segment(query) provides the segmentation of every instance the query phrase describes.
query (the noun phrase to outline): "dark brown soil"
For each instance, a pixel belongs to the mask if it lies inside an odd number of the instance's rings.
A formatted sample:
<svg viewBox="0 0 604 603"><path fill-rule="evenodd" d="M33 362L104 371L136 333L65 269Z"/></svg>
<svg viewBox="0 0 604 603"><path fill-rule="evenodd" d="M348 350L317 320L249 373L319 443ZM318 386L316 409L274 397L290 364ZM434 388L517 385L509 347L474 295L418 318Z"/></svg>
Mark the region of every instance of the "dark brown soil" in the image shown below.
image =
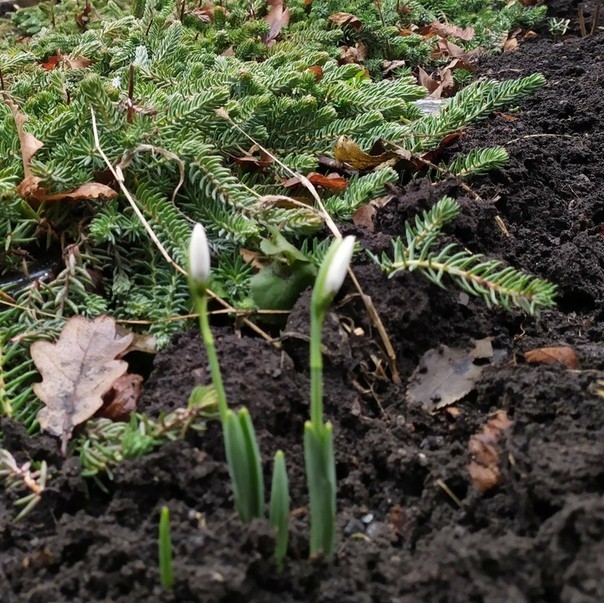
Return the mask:
<svg viewBox="0 0 604 603"><path fill-rule="evenodd" d="M272 561L273 536L265 522L242 525L234 514L218 425L118 468L107 494L79 477L75 461L66 461L43 503L24 520L15 524L11 495L0 497L0 602L134 602L135 601L389 603L547 602L580 603L604 601L604 403L591 385L604 377L604 83L604 35L583 39L569 36L559 45L541 37L523 44L518 52L483 60L478 74L502 80L541 71L549 84L521 105L515 121L498 114L466 134L450 152L501 144L511 153L506 169L469 183L484 201L476 201L456 185L432 186L426 179L413 182L378 217L376 234L354 231L373 252L385 249L404 221L448 192L460 200L464 210L449 234L466 248L499 258L559 283L559 306L535 319L486 308L482 302L439 289L413 273L387 281L372 264L360 258L354 268L365 291L373 297L396 350L402 385L394 385L375 364L384 365L373 328L350 285L326 325L326 410L335 428L338 483L338 548L334 562L307 561L307 519L301 443L302 425L308 414L308 296L302 297L289 319L281 353L257 339L218 329L217 343L231 403L247 405L253 415L264 459L270 459L277 447L286 450L292 488L292 534L286 570L277 572ZM405 400L406 383L423 353L442 344L461 347L486 336L506 354L502 362L484 369L475 391L456 405L457 415L442 411L432 415ZM142 409L154 414L185 404L193 384L208 382L206 362L198 335L182 334L157 359L144 395ZM499 408L514 422L501 443L500 484L484 494L476 490L468 473L468 441ZM157 563L157 525L161 505L170 506L175 557L175 587L172 595L160 590ZM45 437L29 440L17 425L4 423L5 447L60 464L55 440ZM524 350L561 344L574 346L581 364L580 370L524 363ZM495 219L498 215L510 234L506 236Z"/></svg>

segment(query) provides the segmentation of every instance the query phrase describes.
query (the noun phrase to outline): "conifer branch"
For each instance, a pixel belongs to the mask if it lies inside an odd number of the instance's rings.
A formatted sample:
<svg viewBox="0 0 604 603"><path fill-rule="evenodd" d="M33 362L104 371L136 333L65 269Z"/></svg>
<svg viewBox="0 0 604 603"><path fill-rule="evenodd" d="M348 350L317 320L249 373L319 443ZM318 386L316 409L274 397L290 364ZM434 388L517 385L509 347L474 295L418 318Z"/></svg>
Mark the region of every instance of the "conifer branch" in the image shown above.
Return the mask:
<svg viewBox="0 0 604 603"><path fill-rule="evenodd" d="M500 305L509 311L514 305L530 314L538 314L540 310L550 307L554 304L556 285L512 267L505 267L501 261L485 259L482 254L474 254L466 250L461 250L454 244L449 244L439 251L434 251L434 246L441 234L443 226L455 218L459 212L459 204L449 197L443 197L433 208L415 219L415 224L406 223L405 240L398 238L393 241L393 260L385 252L380 259L372 256L390 278L402 271L412 271L417 270L430 280L445 289L443 280L446 275L461 288L471 294L482 298L488 306Z"/></svg>

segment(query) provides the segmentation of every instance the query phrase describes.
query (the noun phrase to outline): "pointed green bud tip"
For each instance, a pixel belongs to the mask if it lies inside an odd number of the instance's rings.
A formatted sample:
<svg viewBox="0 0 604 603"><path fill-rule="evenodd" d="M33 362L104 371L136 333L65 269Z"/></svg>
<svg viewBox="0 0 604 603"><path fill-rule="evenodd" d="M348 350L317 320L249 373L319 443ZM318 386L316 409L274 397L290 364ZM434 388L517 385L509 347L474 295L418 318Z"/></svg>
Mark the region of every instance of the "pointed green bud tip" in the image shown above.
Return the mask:
<svg viewBox="0 0 604 603"><path fill-rule="evenodd" d="M339 241L336 249L328 264L324 285L324 289L325 295L335 296L340 289L346 276L347 272L354 250L355 240L355 236L347 236Z"/></svg>
<svg viewBox="0 0 604 603"><path fill-rule="evenodd" d="M204 228L199 222L194 227L189 246L189 274L193 283L197 285L207 286L209 282L211 265L210 262L210 251L206 233Z"/></svg>

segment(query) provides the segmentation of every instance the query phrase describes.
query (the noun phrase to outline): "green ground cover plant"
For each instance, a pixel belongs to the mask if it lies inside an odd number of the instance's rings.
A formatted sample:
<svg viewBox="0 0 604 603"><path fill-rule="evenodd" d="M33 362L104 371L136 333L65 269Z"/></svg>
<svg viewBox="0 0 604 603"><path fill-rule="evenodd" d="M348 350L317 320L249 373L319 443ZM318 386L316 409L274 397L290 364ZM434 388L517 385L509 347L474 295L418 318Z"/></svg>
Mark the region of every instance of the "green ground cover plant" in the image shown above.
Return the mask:
<svg viewBox="0 0 604 603"><path fill-rule="evenodd" d="M226 1L216 4L161 1L122 3L111 0L83 8L69 0L22 9L2 23L0 49L0 241L0 270L6 280L0 299L0 411L36 432L39 403L31 388L38 374L29 355L29 344L40 339L55 340L69 316L109 314L135 329L153 334L160 348L192 319L186 268L192 224L203 223L215 263L197 303L200 319L206 322L209 297L221 299L231 313L249 322L272 310L288 310L302 290L314 282L330 246L323 227L349 219L363 205L433 164L427 159L460 130L538 89L545 81L539 74L511 81L478 80L468 84L470 63L454 73L462 89L435 113L425 115L416 103L428 94L411 72L420 64L438 70L452 55L435 51L439 43L451 39L463 53L496 50L515 27L530 27L544 17L544 8L525 8L518 2L304 2ZM554 287L525 274L451 247L435 250L441 227L457 213L454 200L441 200L434 211L407 228L406 242L394 242L394 257L378 260L386 272L418 269L440 285L444 274L488 302L535 312L553 303ZM183 413L155 422L135 413L129 424L94 419L73 446L87 474L95 477L179 434L182 426L203 425L208 407L193 404ZM437 169L434 173L461 178L504 166L507 155L503 149L479 149ZM30 467L20 468L6 456L2 474L7 484L21 486ZM221 420L248 429L246 413L227 415L213 374ZM306 439L327 439L316 413ZM33 283L13 278L24 267L42 276ZM259 273L241 252L255 253L265 265ZM274 497L283 501L284 466L274 463L281 485ZM329 550L324 528L311 548ZM270 519L283 527L282 501ZM429 36L421 32L427 27L443 35Z"/></svg>

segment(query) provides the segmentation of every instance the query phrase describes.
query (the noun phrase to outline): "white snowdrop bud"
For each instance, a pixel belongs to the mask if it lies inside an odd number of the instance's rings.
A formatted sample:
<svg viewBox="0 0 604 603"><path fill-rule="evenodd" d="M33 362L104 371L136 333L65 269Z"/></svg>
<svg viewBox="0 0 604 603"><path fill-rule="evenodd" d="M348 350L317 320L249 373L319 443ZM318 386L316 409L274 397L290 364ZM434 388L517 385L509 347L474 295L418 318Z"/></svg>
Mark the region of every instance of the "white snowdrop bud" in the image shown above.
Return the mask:
<svg viewBox="0 0 604 603"><path fill-rule="evenodd" d="M354 250L355 240L355 236L348 236L340 240L336 240L332 243L322 264L319 271L313 292L313 305L320 311L324 311L330 303L341 287L346 276L347 272Z"/></svg>
<svg viewBox="0 0 604 603"><path fill-rule="evenodd" d="M205 229L199 222L194 227L190 242L189 251L189 272L191 280L194 285L206 287L209 281L211 267L210 260L210 251Z"/></svg>
<svg viewBox="0 0 604 603"><path fill-rule="evenodd" d="M340 241L334 254L331 258L328 266L324 284L324 289L325 295L335 296L340 289L345 278L352 256L354 250L355 240L355 236L347 236Z"/></svg>

